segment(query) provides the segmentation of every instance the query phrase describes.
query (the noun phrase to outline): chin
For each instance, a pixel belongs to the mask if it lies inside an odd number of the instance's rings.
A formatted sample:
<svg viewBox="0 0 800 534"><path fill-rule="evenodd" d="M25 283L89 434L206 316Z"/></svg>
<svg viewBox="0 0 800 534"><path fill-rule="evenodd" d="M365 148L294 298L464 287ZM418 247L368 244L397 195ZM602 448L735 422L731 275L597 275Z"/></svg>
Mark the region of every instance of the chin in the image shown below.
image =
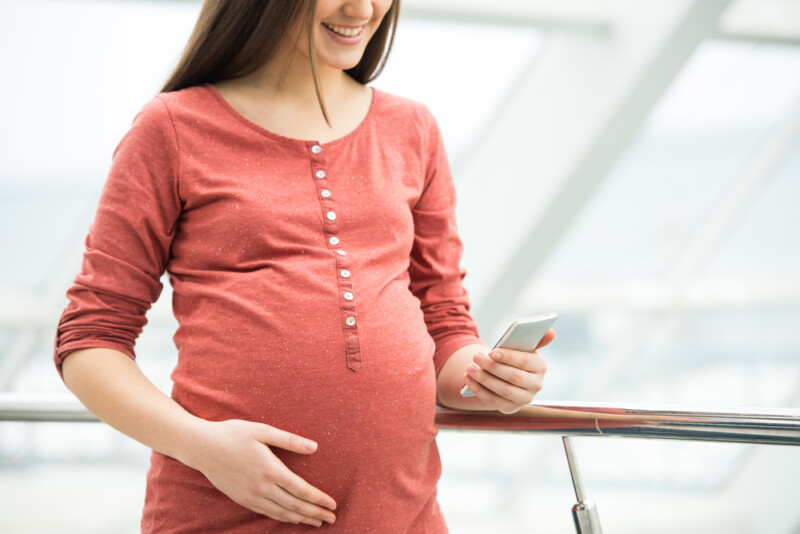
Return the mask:
<svg viewBox="0 0 800 534"><path fill-rule="evenodd" d="M345 71L356 67L361 60L362 55L360 55L354 59L347 59L341 58L337 59L333 58L326 58L320 54L317 55L317 60L319 64L323 64L329 67L340 70Z"/></svg>

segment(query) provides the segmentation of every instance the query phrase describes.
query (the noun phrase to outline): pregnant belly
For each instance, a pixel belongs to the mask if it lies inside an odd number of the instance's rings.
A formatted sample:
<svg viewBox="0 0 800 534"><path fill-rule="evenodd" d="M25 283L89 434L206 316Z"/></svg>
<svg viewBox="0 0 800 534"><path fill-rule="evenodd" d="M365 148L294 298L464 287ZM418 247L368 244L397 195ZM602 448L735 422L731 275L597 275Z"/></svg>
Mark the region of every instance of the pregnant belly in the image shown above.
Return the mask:
<svg viewBox="0 0 800 534"><path fill-rule="evenodd" d="M173 397L191 412L210 420L243 419L259 422L315 440L320 446L313 455L300 455L276 448L272 450L292 471L337 500L337 523L331 532L361 532L368 528L380 531L404 532L414 524L427 524L421 532L438 532L441 520L435 502L435 488L441 469L435 441L436 429L434 423L436 388L432 357L434 348L414 299L400 306L395 298L392 308L363 309L360 313L359 338L363 364L356 373L347 367L339 313L320 313L299 321L291 336L277 335L269 328L238 329L245 318L221 314L213 326L218 332L235 331L237 336L211 335L199 336L205 343L183 343L180 363L174 374ZM249 513L222 495L199 473L160 455L155 455L148 482L147 516L170 532L167 523L184 522L205 530L203 514L193 519L174 512L180 502L203 502L222 532L239 532L237 524L259 525L253 532L289 532L288 527Z"/></svg>
<svg viewBox="0 0 800 534"><path fill-rule="evenodd" d="M436 392L432 356L434 348L415 299L394 299L392 308L378 307L360 310L359 338L363 364L356 373L347 367L339 313L317 313L298 322L298 326L292 336L275 335L271 328L240 330L243 318L221 315L215 325L216 330L241 332L236 337L205 336L207 343L182 346L181 362L173 375L175 399L196 415L212 420L239 418L264 423L314 440L320 445L313 455L301 455L278 449L272 450L293 471L334 498L338 504L338 528L364 529L363 509L383 519L374 526L380 531L396 519L398 529L435 508L435 486L440 473L434 421ZM151 469L151 484L158 485L157 475L170 478L172 485L185 478L185 491L205 492L204 500L228 503L200 474L160 457L158 469ZM215 514L235 513L224 506ZM179 483L173 491L181 492Z"/></svg>

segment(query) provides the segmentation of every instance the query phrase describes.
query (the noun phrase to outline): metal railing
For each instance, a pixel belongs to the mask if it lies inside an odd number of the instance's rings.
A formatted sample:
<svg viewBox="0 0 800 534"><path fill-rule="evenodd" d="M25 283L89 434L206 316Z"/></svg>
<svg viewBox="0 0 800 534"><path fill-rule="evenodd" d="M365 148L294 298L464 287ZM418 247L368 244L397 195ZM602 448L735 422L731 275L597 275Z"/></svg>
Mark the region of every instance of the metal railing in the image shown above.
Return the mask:
<svg viewBox="0 0 800 534"><path fill-rule="evenodd" d="M602 534L596 506L585 495L571 441L573 436L604 436L800 446L800 409L709 408L624 404L538 402L510 415L493 412L469 412L437 407L436 424L440 429L479 431L529 432L553 434L562 436L578 504L573 507L573 516L578 534ZM97 422L97 418L71 397L59 396L26 396L0 393L0 421L55 422Z"/></svg>
<svg viewBox="0 0 800 534"><path fill-rule="evenodd" d="M515 414L507 415L491 412L468 412L439 408L435 421L440 428L469 430L520 431L558 434L564 436L610 436L644 438L788 445L800 446L800 409L707 408L654 405L539 402L525 407Z"/></svg>

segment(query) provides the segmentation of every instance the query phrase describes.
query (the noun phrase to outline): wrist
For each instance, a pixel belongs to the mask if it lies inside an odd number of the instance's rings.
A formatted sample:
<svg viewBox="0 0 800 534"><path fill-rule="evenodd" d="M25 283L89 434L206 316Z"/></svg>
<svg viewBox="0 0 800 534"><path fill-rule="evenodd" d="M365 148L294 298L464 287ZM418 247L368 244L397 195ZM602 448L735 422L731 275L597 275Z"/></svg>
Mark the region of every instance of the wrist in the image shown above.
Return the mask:
<svg viewBox="0 0 800 534"><path fill-rule="evenodd" d="M462 397L460 392L465 383L466 370L478 352L488 354L489 350L484 344L471 344L460 348L451 355L443 366L437 378L437 399L440 404L449 408L467 410L481 411L492 410L485 403L476 397Z"/></svg>
<svg viewBox="0 0 800 534"><path fill-rule="evenodd" d="M203 462L203 458L208 457L204 450L209 446L210 438L213 434L213 423L190 414L186 414L189 416L178 426L178 431L174 433L174 437L169 446L170 450L165 452L165 454L194 469L201 470L201 466Z"/></svg>

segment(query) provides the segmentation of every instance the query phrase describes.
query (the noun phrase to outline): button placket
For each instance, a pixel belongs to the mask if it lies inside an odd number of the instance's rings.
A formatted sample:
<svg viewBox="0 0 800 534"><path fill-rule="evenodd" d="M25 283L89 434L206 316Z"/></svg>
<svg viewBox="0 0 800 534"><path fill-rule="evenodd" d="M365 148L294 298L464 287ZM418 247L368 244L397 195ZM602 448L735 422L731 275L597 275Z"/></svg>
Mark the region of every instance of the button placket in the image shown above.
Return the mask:
<svg viewBox="0 0 800 534"><path fill-rule="evenodd" d="M347 367L356 372L362 364L358 334L358 320L355 303L355 295L349 258L345 252L346 245L339 236L339 225L340 219L332 188L330 182L329 169L327 169L322 147L315 143L310 143L309 147L311 162L311 170L317 191L317 196L322 210L325 238L328 248L334 256L336 268L336 277L339 288L340 302L340 311L345 343Z"/></svg>

